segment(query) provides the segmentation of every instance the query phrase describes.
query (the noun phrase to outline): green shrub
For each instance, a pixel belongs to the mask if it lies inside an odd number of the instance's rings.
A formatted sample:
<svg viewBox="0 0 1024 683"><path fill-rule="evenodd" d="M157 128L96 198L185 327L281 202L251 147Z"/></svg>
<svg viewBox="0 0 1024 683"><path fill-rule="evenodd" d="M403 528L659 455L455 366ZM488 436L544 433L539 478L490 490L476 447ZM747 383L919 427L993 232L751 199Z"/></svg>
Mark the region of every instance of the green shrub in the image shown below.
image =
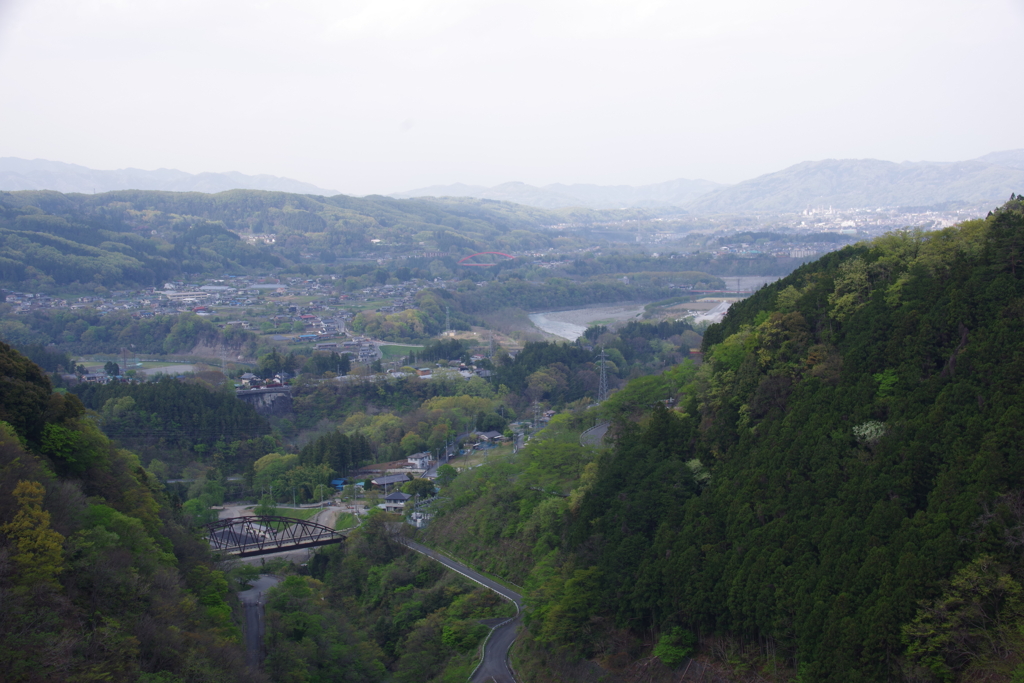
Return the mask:
<svg viewBox="0 0 1024 683"><path fill-rule="evenodd" d="M662 635L652 653L669 667L675 668L692 655L696 640L694 635L691 631L679 627L675 627L668 632Z"/></svg>

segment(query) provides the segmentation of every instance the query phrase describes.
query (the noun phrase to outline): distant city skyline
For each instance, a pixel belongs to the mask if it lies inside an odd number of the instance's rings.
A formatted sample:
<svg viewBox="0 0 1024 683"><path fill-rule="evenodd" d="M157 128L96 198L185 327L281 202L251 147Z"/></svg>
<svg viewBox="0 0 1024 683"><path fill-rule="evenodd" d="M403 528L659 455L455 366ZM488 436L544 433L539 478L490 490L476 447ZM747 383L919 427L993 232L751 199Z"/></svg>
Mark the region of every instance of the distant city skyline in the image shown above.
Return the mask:
<svg viewBox="0 0 1024 683"><path fill-rule="evenodd" d="M514 3L473 0L381 0L242 3L237 0L128 3L111 0L0 0L0 74L8 94L0 104L0 157L40 158L102 169L176 169L191 173L232 171L287 177L350 194L395 193L451 183L491 186L515 180L541 187L552 183L643 186L682 178L732 184L808 160L855 159L957 161L1024 146L1024 128L1018 124L1024 96L1015 85L1024 56L1024 2L1012 0L815 3L810 0L698 2L658 0L560 0Z"/></svg>

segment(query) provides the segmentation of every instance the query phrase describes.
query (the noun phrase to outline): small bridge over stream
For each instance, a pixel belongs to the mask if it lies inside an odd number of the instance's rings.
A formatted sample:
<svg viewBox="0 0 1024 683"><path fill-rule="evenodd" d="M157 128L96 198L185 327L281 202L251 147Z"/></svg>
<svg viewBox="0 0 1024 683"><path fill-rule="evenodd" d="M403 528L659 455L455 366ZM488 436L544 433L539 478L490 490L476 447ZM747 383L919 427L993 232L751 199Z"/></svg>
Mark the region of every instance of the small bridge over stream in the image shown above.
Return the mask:
<svg viewBox="0 0 1024 683"><path fill-rule="evenodd" d="M345 535L328 527L313 522L280 516L248 516L224 519L205 525L209 542L213 550L242 557L256 556L292 550L317 547L343 542Z"/></svg>

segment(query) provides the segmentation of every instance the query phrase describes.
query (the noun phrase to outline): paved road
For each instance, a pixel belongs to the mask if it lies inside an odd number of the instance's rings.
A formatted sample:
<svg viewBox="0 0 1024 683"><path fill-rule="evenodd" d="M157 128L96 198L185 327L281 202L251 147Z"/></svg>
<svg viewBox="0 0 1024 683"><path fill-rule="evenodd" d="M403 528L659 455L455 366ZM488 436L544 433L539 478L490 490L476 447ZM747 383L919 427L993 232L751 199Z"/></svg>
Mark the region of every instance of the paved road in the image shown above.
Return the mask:
<svg viewBox="0 0 1024 683"><path fill-rule="evenodd" d="M603 422L583 432L580 437L580 444L583 446L599 446L603 444L604 438L610 427L611 422Z"/></svg>
<svg viewBox="0 0 1024 683"><path fill-rule="evenodd" d="M486 643L482 662L469 680L479 683L515 683L515 679L507 662L509 650L516 637L521 618L522 596L515 592L467 567L416 542L406 539L401 539L408 547L433 559L469 579L495 592L516 605L517 613L515 617L507 619L496 626L492 626L492 632Z"/></svg>
<svg viewBox="0 0 1024 683"><path fill-rule="evenodd" d="M259 669L262 663L263 655L263 640L265 632L264 615L265 592L278 583L281 579L270 575L262 575L255 581L251 582L252 588L237 595L244 607L245 615L245 636L247 656L247 664L254 669Z"/></svg>

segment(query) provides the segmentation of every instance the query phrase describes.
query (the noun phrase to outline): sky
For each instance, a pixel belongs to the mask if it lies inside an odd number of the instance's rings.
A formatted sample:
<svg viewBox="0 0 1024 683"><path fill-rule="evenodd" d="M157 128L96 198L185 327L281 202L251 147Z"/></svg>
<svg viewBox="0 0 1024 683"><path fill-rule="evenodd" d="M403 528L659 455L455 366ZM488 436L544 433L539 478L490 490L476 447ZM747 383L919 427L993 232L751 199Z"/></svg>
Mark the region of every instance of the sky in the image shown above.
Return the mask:
<svg viewBox="0 0 1024 683"><path fill-rule="evenodd" d="M687 177L733 183L811 159L842 158L948 161L970 159L993 151L1023 148L1024 0L544 0L0 0L0 156L63 161L99 169L162 168L286 176L350 194L387 193L456 182L488 186L510 181L640 185Z"/></svg>

